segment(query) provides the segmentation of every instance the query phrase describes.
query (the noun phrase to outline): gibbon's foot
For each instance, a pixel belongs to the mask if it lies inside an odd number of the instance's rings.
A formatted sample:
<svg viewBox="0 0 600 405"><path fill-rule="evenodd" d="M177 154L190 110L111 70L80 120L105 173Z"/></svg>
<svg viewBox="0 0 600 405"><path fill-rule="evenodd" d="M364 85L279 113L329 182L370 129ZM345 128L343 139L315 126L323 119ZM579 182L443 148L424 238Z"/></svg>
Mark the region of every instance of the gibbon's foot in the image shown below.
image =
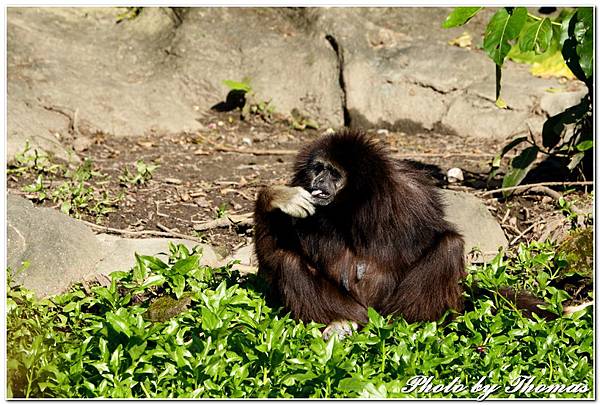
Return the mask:
<svg viewBox="0 0 600 405"><path fill-rule="evenodd" d="M332 322L323 330L322 335L325 340L329 340L334 334L337 335L339 340L343 340L345 337L350 336L353 332L358 330L358 323L351 321L341 320Z"/></svg>

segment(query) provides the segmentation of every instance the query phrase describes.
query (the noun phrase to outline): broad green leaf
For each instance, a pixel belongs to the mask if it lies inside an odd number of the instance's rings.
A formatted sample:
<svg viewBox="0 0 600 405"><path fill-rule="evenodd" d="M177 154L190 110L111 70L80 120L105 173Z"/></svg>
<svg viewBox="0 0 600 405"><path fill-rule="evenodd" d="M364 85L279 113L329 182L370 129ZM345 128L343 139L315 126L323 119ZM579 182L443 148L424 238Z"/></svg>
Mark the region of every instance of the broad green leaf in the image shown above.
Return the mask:
<svg viewBox="0 0 600 405"><path fill-rule="evenodd" d="M142 262L148 266L151 270L158 271L168 268L168 265L158 258L156 257L144 255L140 255L139 257L141 262Z"/></svg>
<svg viewBox="0 0 600 405"><path fill-rule="evenodd" d="M131 336L131 332L128 324L126 320L112 312L106 312L106 319L111 326L112 326L114 330L118 332L123 333L129 337Z"/></svg>
<svg viewBox="0 0 600 405"><path fill-rule="evenodd" d="M373 383L369 382L365 386L363 390L360 394L361 397L368 398L387 398L387 391L385 385L381 384L379 386L375 386Z"/></svg>
<svg viewBox="0 0 600 405"><path fill-rule="evenodd" d="M577 46L577 51L579 55L580 59L580 65L586 76L588 78L592 77L594 65L593 60L593 39L586 38L582 44Z"/></svg>
<svg viewBox="0 0 600 405"><path fill-rule="evenodd" d="M62 312L70 312L77 308L78 303L76 302L70 302L70 303L64 306L62 310L64 311Z"/></svg>
<svg viewBox="0 0 600 405"><path fill-rule="evenodd" d="M144 352L146 348L147 342L144 341L139 344L134 346L128 347L127 350L132 361L135 361L140 358L140 357Z"/></svg>
<svg viewBox="0 0 600 405"><path fill-rule="evenodd" d="M199 256L194 255L184 259L180 260L173 265L172 270L178 274L184 275L191 270L197 267Z"/></svg>
<svg viewBox="0 0 600 405"><path fill-rule="evenodd" d="M327 343L327 344L321 358L322 362L325 363L329 361L332 357L334 346L338 341L338 337L335 333Z"/></svg>
<svg viewBox="0 0 600 405"><path fill-rule="evenodd" d="M102 359L104 363L107 363L109 359L110 354L108 348L108 343L103 337L99 337L98 347L100 351L101 359Z"/></svg>
<svg viewBox="0 0 600 405"><path fill-rule="evenodd" d="M456 7L447 17L441 26L444 28L450 28L463 25L466 23L480 11L484 7Z"/></svg>
<svg viewBox="0 0 600 405"><path fill-rule="evenodd" d="M366 383L362 380L358 378L354 377L350 378L345 378L340 381L339 384L338 388L343 391L354 392L359 392L363 390L365 386Z"/></svg>
<svg viewBox="0 0 600 405"><path fill-rule="evenodd" d="M204 330L210 331L221 327L222 323L220 320L213 312L206 308L202 308L201 312L202 314L202 318L201 323Z"/></svg>
<svg viewBox="0 0 600 405"><path fill-rule="evenodd" d="M71 202L67 201L66 201L62 203L60 208L61 212L65 214L69 214L70 210L71 210L72 206Z"/></svg>
<svg viewBox="0 0 600 405"><path fill-rule="evenodd" d="M251 89L250 85L246 82L239 82L231 80L224 80L223 83L232 90L240 90L245 92L249 92L252 90Z"/></svg>
<svg viewBox="0 0 600 405"><path fill-rule="evenodd" d="M529 70L532 75L544 78L555 77L564 77L568 79L573 79L576 77L568 67L560 51L556 51L545 58L543 60L534 62Z"/></svg>
<svg viewBox="0 0 600 405"><path fill-rule="evenodd" d="M182 295L184 291L186 283L184 276L178 274L173 277L171 281L171 285L172 289L175 294L177 299L181 298Z"/></svg>
<svg viewBox="0 0 600 405"><path fill-rule="evenodd" d="M529 138L526 136L521 136L523 137L518 137L512 140L506 145L504 147L501 152L500 156L503 156L518 145L527 140Z"/></svg>
<svg viewBox="0 0 600 405"><path fill-rule="evenodd" d="M577 150L582 151L582 152L589 149L593 147L593 140L585 140L576 145Z"/></svg>
<svg viewBox="0 0 600 405"><path fill-rule="evenodd" d="M578 44L576 48L576 51L579 57L579 63L587 78L591 77L593 73L593 13L592 8L587 7L577 9L577 17L578 21L575 27L575 36Z"/></svg>
<svg viewBox="0 0 600 405"><path fill-rule="evenodd" d="M552 38L553 33L551 21L547 18L541 19L543 20L535 21L527 26L519 37L519 42L518 40L519 48L523 51L534 51L539 54L544 52L549 48Z"/></svg>
<svg viewBox="0 0 600 405"><path fill-rule="evenodd" d="M492 17L486 28L484 39L483 46L489 56L498 66L502 66L505 58L513 46L509 42L517 37L521 30L527 19L527 9L523 7L516 7L510 15L505 8L498 10Z"/></svg>
<svg viewBox="0 0 600 405"><path fill-rule="evenodd" d="M147 278L140 287L145 288L147 288L151 286L162 285L166 280L164 276L158 274L154 274Z"/></svg>
<svg viewBox="0 0 600 405"><path fill-rule="evenodd" d="M99 373L101 374L105 373L109 373L110 371L108 367L107 363L100 362L96 361L97 362L92 362L91 365L96 368Z"/></svg>
<svg viewBox="0 0 600 405"><path fill-rule="evenodd" d="M525 149L516 157L511 162L511 167L503 179L502 187L504 188L519 185L531 168L537 156L539 150L536 146L532 146ZM512 194L512 191L506 191L502 193L506 196Z"/></svg>
<svg viewBox="0 0 600 405"><path fill-rule="evenodd" d="M369 322L376 327L382 327L384 323L383 318L376 310L369 306L368 310L368 314Z"/></svg>
<svg viewBox="0 0 600 405"><path fill-rule="evenodd" d="M110 292L108 288L101 286L93 288L95 295L105 300L106 300L113 308L115 303L115 299L114 295Z"/></svg>
<svg viewBox="0 0 600 405"><path fill-rule="evenodd" d="M132 273L133 282L140 283L145 279L146 275L146 267L141 257L136 253L135 254L136 264L133 268Z"/></svg>
<svg viewBox="0 0 600 405"><path fill-rule="evenodd" d="M589 37L587 25L585 21L592 22L587 19L587 14L584 8L582 14L576 13L570 18L566 29L567 35L562 44L562 55L567 65L579 80L586 82L590 76L592 68L589 63L593 62L592 54L588 52L593 45L585 44L587 42L586 37L593 43L593 38ZM582 57L587 60L582 63ZM583 22L579 19L583 17ZM588 30L592 30L591 25ZM586 68L585 72L583 64Z"/></svg>
<svg viewBox="0 0 600 405"><path fill-rule="evenodd" d="M120 360L122 356L122 346L120 343L116 348L111 354L109 362L109 367L113 373L117 373L119 369Z"/></svg>

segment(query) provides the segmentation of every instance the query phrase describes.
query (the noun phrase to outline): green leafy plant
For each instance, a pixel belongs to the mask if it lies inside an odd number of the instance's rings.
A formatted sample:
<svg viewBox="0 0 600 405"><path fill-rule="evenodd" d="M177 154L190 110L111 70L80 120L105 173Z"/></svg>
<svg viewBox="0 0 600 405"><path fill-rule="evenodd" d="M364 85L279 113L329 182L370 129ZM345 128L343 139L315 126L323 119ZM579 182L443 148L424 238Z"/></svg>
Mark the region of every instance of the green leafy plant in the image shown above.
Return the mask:
<svg viewBox="0 0 600 405"><path fill-rule="evenodd" d="M150 163L150 164L147 163L142 159L136 161L136 171L133 175L126 166L123 170L123 174L119 176L119 180L122 185L126 185L130 184L135 185L142 185L147 183L153 176L155 170L161 166L159 165Z"/></svg>
<svg viewBox="0 0 600 405"><path fill-rule="evenodd" d="M125 20L132 20L138 17L142 11L144 7L124 7L125 11L117 16L116 19L116 24L120 23Z"/></svg>
<svg viewBox="0 0 600 405"><path fill-rule="evenodd" d="M122 198L122 194L113 196L105 190L97 190L90 186L88 186L81 180L70 180L62 183L51 194L53 201L59 204L61 212L79 219L82 214L87 214L95 217L98 222L110 212L114 212L118 203Z"/></svg>
<svg viewBox="0 0 600 405"><path fill-rule="evenodd" d="M288 121L293 129L299 130L312 129L318 129L319 127L318 123L313 119L309 117L306 113L301 112L296 108L291 109L291 115Z"/></svg>
<svg viewBox="0 0 600 405"><path fill-rule="evenodd" d="M252 88L248 78L244 78L241 82L230 80L224 80L223 83L230 89L230 93L235 92L241 92L244 99L243 105L241 107L241 115L242 119L246 120L252 115L257 116L267 122L271 122L275 108L271 103L271 101L260 100Z"/></svg>
<svg viewBox="0 0 600 405"><path fill-rule="evenodd" d="M16 153L13 161L8 166L7 175L15 175L19 176L25 173L31 173L35 175L42 175L55 174L65 170L64 165L53 163L50 157L45 153L41 153L36 149L31 150L31 146L27 140L23 149L21 152Z"/></svg>
<svg viewBox="0 0 600 405"><path fill-rule="evenodd" d="M27 193L31 193L34 197L32 199L38 202L42 202L46 199L47 195L44 184L43 179L43 175L39 174L36 178L34 183L23 187L22 190Z"/></svg>
<svg viewBox="0 0 600 405"><path fill-rule="evenodd" d="M216 209L216 217L219 218L224 218L227 214L227 210L228 206L226 203L221 203Z"/></svg>
<svg viewBox="0 0 600 405"><path fill-rule="evenodd" d="M21 188L30 200L40 203L50 199L59 206L63 213L79 218L83 215L94 216L99 223L108 213L113 212L123 197L122 193L114 195L106 190L93 187L88 183L94 177L105 177L105 175L94 169L92 159L86 159L79 165L72 169L62 164L54 163L48 155L40 153L36 150L32 150L27 143L25 149L16 155L14 160L9 166L8 172L18 176L34 177L34 182ZM63 182L55 182L55 178L63 178Z"/></svg>
<svg viewBox="0 0 600 405"><path fill-rule="evenodd" d="M529 285L533 292L545 297L550 311L561 311L566 294L553 286L568 258L557 254L552 244L537 244L499 255L486 266L471 267L465 284L470 287L474 280L491 291L489 296L471 296L468 287L466 295L473 308L437 322L408 323L401 318L389 319L369 309L369 322L362 330L340 342L336 337L324 342L318 324L296 322L276 308L267 306L262 293L264 287L256 276L243 277L228 266L215 269L200 265L201 251L171 244L167 256L137 256L133 270L113 272L109 285L76 285L64 294L40 300L22 286L8 284L6 305L8 397L15 398L199 398L407 398L477 398L483 394L468 389L446 392L419 387L410 391L410 381L418 376L432 377L432 385L449 385L455 379L470 388L480 380L503 387L511 387L519 377L532 376L536 385L579 386L578 392L490 392L492 398L592 398L594 333L591 311L585 310L551 321L525 318L494 292L502 285Z"/></svg>
<svg viewBox="0 0 600 405"><path fill-rule="evenodd" d="M548 119L542 129L542 140L540 144L531 133L512 140L492 162L492 177L500 167L502 159L507 153L517 147L521 148L519 154L511 160L510 165L503 179L503 187L510 187L520 184L534 165L539 155L544 155L567 159L566 167L572 171L579 166L587 152L593 153L592 120L593 42L593 10L589 8L566 9L554 20L533 15L523 7L504 7L495 12L488 23L483 40L483 48L496 65L496 105L504 109L508 105L501 97L501 81L502 67L508 55L516 55L515 60L523 61L527 59L527 54L550 58L559 52L568 67L578 79L584 82L588 89L587 95L576 105ZM453 10L442 25L446 28L460 26L466 23L482 9L482 7L460 7ZM570 125L576 126L570 133L566 128ZM505 191L504 195L510 195L513 191ZM521 144L528 144L524 149Z"/></svg>

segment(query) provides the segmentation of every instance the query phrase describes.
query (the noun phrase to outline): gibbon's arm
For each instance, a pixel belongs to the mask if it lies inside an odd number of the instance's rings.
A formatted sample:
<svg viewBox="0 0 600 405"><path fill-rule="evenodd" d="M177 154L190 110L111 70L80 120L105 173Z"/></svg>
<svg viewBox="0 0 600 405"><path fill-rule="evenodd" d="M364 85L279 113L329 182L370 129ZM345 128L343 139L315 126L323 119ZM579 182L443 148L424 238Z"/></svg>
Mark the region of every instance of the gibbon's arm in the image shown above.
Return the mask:
<svg viewBox="0 0 600 405"><path fill-rule="evenodd" d="M255 214L255 246L259 263L259 272L267 281L273 290L277 291L286 308L290 310L294 318L328 324L334 321L346 320L364 323L368 321L367 309L350 296L342 287L335 284L324 276L304 259L299 245L292 235L291 223L281 213L275 212L275 207L283 211L300 212L298 205L306 207L305 201L298 202L298 196L304 194L291 187L281 188L265 188L259 192Z"/></svg>

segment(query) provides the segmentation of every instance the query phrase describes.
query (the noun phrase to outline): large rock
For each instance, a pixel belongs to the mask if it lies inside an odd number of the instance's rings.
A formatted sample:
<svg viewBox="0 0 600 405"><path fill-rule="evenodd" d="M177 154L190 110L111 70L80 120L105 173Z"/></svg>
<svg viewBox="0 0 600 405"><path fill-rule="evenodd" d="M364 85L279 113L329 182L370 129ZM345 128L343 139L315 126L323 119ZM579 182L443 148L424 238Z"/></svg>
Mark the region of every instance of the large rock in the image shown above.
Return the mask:
<svg viewBox="0 0 600 405"><path fill-rule="evenodd" d="M7 206L7 218L8 244L7 249L8 265L13 275L14 282L34 291L39 298L61 293L67 290L71 284L88 279L96 279L100 275L107 275L114 271L127 271L135 266L135 253L142 255L155 255L169 252L169 243L184 244L190 249L198 244L202 249L202 257L199 264L215 267L221 265L222 260L209 245L196 243L180 239L157 238L145 239L129 239L103 234L96 235L83 223L67 216L54 209L34 207L27 199L8 193Z"/></svg>
<svg viewBox="0 0 600 405"><path fill-rule="evenodd" d="M566 90L552 95L552 111L575 104L586 91L582 83L566 88L556 79L542 79L533 77L528 71L528 66L507 62L503 70L502 96L509 106L504 111L495 106L495 65L482 50L474 50L449 46L448 41L466 31L472 33L474 45L480 43L482 31L492 10L486 10L475 17L467 26L449 30L442 29L441 24L450 12L450 8L406 8L380 9L330 8L320 12L319 27L335 39L340 50L340 61L343 65L343 78L348 119L351 126L365 126L386 127L407 132L434 130L461 136L506 139L521 131L529 129L525 121L529 117L549 112L540 107L540 100L548 100L548 89L552 87ZM533 132L541 132L540 128L531 128Z"/></svg>
<svg viewBox="0 0 600 405"><path fill-rule="evenodd" d="M202 253L200 264L213 267L219 265L221 259L214 251L211 246L182 239L154 238L142 239L130 239L122 238L112 235L100 234L96 237L101 243L102 258L98 262L95 267L96 273L107 275L114 271L127 271L131 269L135 266L135 254L153 256L164 253L163 260L166 260L169 250L169 243L182 244L191 250L194 246L200 246Z"/></svg>
<svg viewBox="0 0 600 405"><path fill-rule="evenodd" d="M8 193L7 203L8 265L14 275L14 281L34 291L39 297L57 294L67 289L70 284L84 279L94 273L94 265L101 257L100 249L101 245L91 230L84 224L63 214L56 210L48 208L35 208L28 200ZM27 261L29 266L22 266Z"/></svg>
<svg viewBox="0 0 600 405"><path fill-rule="evenodd" d="M465 242L465 253L469 254L473 249L477 249L481 254L476 255L477 261L486 260L494 257L497 253L499 248L504 248L508 247L508 242L502 228L480 199L470 194L458 192L450 190L442 190L442 195L446 205L446 219L457 227L458 231L463 235Z"/></svg>
<svg viewBox="0 0 600 405"><path fill-rule="evenodd" d="M12 8L8 9L8 84L9 160L28 137L35 146L48 147L46 138L58 136L66 144L76 137L100 132L121 136L141 135L152 131L173 132L199 129L197 118L212 106L225 99L228 89L222 81L248 78L259 99L271 100L277 111L288 113L296 106L327 125L342 125L342 108L336 57L325 38L314 38L304 32L305 21L294 18L294 11L241 8L197 8L175 11L170 8L144 8L137 18L115 23L123 8Z"/></svg>
<svg viewBox="0 0 600 405"><path fill-rule="evenodd" d="M226 97L228 90L222 81L249 79L258 99L271 100L277 111L287 114L296 107L323 124L335 127L343 125L389 127L410 132L433 130L466 136L506 138L526 129L528 118L552 114L574 103L586 92L583 85L564 86L556 80L537 79L528 74L527 67L507 62L503 72L503 97L510 108L500 111L494 104L494 64L477 46L491 10L480 13L467 26L449 30L440 28L450 8L161 8L145 7L136 18L115 23L123 8L24 8L10 7L7 12L8 135L8 160L30 139L33 145L65 157L74 139L98 132L120 136L141 135L150 132L176 132L199 129L198 117ZM448 41L466 30L473 34L473 50L449 46ZM565 91L547 93L548 87Z"/></svg>
<svg viewBox="0 0 600 405"><path fill-rule="evenodd" d="M229 264L230 262L235 261L236 263L231 267L238 271L243 274L252 274L257 272L258 268L258 264L255 253L255 248L253 243L249 243L249 244L238 249L229 257L223 259L222 264L223 265Z"/></svg>

